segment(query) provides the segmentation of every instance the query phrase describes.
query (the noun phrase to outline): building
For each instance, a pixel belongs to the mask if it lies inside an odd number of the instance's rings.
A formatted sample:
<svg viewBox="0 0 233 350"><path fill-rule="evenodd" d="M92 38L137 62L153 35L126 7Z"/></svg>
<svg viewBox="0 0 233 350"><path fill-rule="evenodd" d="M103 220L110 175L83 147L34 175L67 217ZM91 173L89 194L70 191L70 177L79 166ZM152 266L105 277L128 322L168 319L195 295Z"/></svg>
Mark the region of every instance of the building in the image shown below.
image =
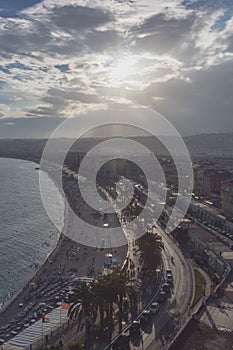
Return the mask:
<svg viewBox="0 0 233 350"><path fill-rule="evenodd" d="M204 173L206 169L199 165L200 164L195 164L193 168L194 174L194 192L198 195L202 196L203 194L203 189L204 177Z"/></svg>
<svg viewBox="0 0 233 350"><path fill-rule="evenodd" d="M221 185L221 190L222 204L222 208L226 217L230 220L233 220L233 179L230 180L225 182L224 181Z"/></svg>
<svg viewBox="0 0 233 350"><path fill-rule="evenodd" d="M229 221L226 217L222 215L222 210L220 210L204 202L195 200L196 199L192 199L192 200L189 207L188 214L193 218L198 220L199 221L203 222L204 225L209 226L214 229L221 233L232 235L233 235L233 222Z"/></svg>
<svg viewBox="0 0 233 350"><path fill-rule="evenodd" d="M219 240L216 236L206 229L196 224L191 224L187 230L190 240L195 248L199 253L202 258L219 276L223 276L226 270L227 265L222 258L222 251L227 252L232 251L228 247Z"/></svg>
<svg viewBox="0 0 233 350"><path fill-rule="evenodd" d="M210 169L206 169L204 172L203 177L203 197L210 199L214 202L216 206L221 207L221 185L223 182L232 178L232 174L229 171L225 170Z"/></svg>
<svg viewBox="0 0 233 350"><path fill-rule="evenodd" d="M232 179L233 175L229 169L221 169L216 165L211 164L207 165L203 164L194 164L193 168L194 174L194 192L197 196L206 198L212 201L216 207L221 207L221 184L226 181Z"/></svg>

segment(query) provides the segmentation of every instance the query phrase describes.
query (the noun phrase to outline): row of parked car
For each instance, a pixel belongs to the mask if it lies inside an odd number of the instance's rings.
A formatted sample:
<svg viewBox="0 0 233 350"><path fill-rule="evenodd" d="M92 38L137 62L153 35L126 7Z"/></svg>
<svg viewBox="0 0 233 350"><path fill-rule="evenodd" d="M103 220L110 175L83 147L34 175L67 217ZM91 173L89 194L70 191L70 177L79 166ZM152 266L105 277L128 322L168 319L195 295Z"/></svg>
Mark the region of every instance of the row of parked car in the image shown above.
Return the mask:
<svg viewBox="0 0 233 350"><path fill-rule="evenodd" d="M142 312L137 320L133 321L127 331L123 332L121 336L116 340L112 347L113 350L119 350L126 349L124 350L130 349L129 343L132 338L141 336L141 328L150 320L152 316L156 315L160 309L160 304L167 300L167 299L171 294L171 289L173 286L173 275L171 269L166 269L166 281L162 285L158 298L158 302L154 302L146 309Z"/></svg>

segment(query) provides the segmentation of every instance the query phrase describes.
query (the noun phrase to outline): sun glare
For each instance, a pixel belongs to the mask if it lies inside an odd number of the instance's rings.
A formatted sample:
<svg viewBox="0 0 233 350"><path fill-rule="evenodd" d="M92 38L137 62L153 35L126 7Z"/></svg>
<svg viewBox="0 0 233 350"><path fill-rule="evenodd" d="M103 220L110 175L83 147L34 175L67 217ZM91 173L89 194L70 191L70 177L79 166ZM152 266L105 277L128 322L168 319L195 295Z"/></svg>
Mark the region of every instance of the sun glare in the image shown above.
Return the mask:
<svg viewBox="0 0 233 350"><path fill-rule="evenodd" d="M124 83L129 79L130 75L134 74L135 73L136 65L137 60L135 56L131 55L125 55L111 64L109 72L110 80L112 86L118 86Z"/></svg>

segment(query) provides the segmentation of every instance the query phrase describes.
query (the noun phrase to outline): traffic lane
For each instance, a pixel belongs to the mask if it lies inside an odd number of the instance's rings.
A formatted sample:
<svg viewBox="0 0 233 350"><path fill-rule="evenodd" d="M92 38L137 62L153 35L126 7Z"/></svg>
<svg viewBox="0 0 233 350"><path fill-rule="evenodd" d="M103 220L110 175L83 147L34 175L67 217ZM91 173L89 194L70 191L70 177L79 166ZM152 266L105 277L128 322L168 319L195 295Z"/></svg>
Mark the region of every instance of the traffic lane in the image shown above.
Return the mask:
<svg viewBox="0 0 233 350"><path fill-rule="evenodd" d="M166 302L160 306L160 310L156 316L152 317L151 322L148 323L142 333L142 340L138 347L135 343L131 344L132 349L140 349L142 342L145 348L148 346L156 339L156 347L153 347L159 349L161 345L161 338L168 337L167 330L168 329L167 325L169 324L169 330L174 329L177 319L180 315L175 312L177 304L176 299L174 294L172 294L171 298ZM163 332L164 327L167 329Z"/></svg>
<svg viewBox="0 0 233 350"><path fill-rule="evenodd" d="M141 339L139 344L130 342L130 349L141 349L143 344L143 349L161 349L163 343L170 339L178 332L177 326L179 325L179 321L181 314L177 309L178 305L175 296L174 296L163 305L161 305L161 308L157 315L153 316L146 326L142 328L142 333L139 338Z"/></svg>
<svg viewBox="0 0 233 350"><path fill-rule="evenodd" d="M179 249L167 234L163 232L161 228L157 228L162 237L165 246L163 254L164 265L165 269L172 268L174 279L174 287L172 290L172 296L165 304L161 306L161 309L157 315L153 318L153 322L150 333L143 331L140 338L141 340L139 344L130 343L130 349L142 349L160 349L169 338L178 331L177 327L181 318L183 313L185 313L192 299L192 274L188 263ZM171 255L174 259L174 266L171 260Z"/></svg>
<svg viewBox="0 0 233 350"><path fill-rule="evenodd" d="M173 313L169 312L175 307L175 300L172 301L167 303L161 306L161 308L159 312L149 320L142 326L141 334L133 337L133 340L130 341L130 349L136 349L140 350L149 348L153 342L153 347L150 349L161 349L163 344L171 335L175 331L178 317L174 317Z"/></svg>
<svg viewBox="0 0 233 350"><path fill-rule="evenodd" d="M167 268L172 269L174 278L174 291L176 295L176 299L178 304L180 313L184 313L187 309L192 299L193 295L193 275L192 268L189 261L185 257L175 243L166 233L162 233L162 229L160 227L158 230L162 237L165 245L165 253L167 249L166 257L167 264ZM174 263L171 262L168 257L168 254L173 257Z"/></svg>

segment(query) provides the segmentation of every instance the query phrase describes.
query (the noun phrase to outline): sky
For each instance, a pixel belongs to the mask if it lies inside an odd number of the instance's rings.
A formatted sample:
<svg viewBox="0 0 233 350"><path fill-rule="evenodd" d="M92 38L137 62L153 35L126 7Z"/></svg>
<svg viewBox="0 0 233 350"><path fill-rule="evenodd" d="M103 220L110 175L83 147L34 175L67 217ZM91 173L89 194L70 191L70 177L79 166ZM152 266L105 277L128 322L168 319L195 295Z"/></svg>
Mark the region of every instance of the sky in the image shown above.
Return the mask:
<svg viewBox="0 0 233 350"><path fill-rule="evenodd" d="M64 120L83 111L102 107L109 103L121 102L127 105L136 104L149 107L165 116L177 129L183 135L202 133L233 132L233 0L100 0L1 0L0 7L0 137L47 137Z"/></svg>

